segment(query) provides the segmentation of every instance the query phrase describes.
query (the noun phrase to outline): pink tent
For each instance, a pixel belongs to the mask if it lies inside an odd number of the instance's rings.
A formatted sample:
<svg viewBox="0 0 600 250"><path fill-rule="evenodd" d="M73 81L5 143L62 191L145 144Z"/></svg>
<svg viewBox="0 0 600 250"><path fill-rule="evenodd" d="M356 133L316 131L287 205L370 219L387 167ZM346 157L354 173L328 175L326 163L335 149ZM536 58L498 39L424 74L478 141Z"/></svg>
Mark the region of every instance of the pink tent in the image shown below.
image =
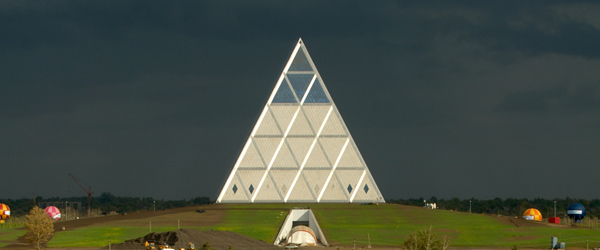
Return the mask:
<svg viewBox="0 0 600 250"><path fill-rule="evenodd" d="M61 218L61 213L59 209L57 207L53 206L50 206L45 208L45 212L46 212L48 216L56 221L59 221Z"/></svg>

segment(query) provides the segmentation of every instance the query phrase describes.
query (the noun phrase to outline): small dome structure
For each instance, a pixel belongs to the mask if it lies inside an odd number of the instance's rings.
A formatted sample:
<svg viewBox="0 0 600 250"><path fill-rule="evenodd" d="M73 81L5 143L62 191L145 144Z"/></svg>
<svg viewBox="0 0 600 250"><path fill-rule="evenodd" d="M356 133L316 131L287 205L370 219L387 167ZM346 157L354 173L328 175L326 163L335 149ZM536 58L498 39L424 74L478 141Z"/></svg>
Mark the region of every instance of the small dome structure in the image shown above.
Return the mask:
<svg viewBox="0 0 600 250"><path fill-rule="evenodd" d="M301 225L300 225L293 228L292 229L289 235L287 242L287 244L306 245L313 246L317 244L317 238L315 235L314 231L309 227Z"/></svg>
<svg viewBox="0 0 600 250"><path fill-rule="evenodd" d="M0 220L6 220L10 218L10 208L5 204L0 203Z"/></svg>
<svg viewBox="0 0 600 250"><path fill-rule="evenodd" d="M61 218L61 213L60 211L57 207L53 206L49 206L45 208L45 210L46 214L55 221L59 221Z"/></svg>
<svg viewBox="0 0 600 250"><path fill-rule="evenodd" d="M568 207L567 213L570 218L576 221L581 221L585 216L586 215L585 208L582 204L578 203L574 203Z"/></svg>
<svg viewBox="0 0 600 250"><path fill-rule="evenodd" d="M524 218L527 220L543 221L542 220L542 215L540 211L534 208L529 208L524 212L523 217Z"/></svg>

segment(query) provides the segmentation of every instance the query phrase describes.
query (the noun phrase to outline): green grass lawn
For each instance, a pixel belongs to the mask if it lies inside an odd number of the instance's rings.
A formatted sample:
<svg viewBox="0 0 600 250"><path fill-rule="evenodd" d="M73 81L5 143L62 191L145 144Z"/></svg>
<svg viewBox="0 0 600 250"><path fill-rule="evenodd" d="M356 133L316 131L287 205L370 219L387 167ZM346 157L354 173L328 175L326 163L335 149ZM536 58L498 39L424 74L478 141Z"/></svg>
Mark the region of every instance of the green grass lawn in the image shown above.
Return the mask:
<svg viewBox="0 0 600 250"><path fill-rule="evenodd" d="M216 230L227 231L231 231L270 243L273 242L279 230L279 228L287 215L287 211L279 210L229 210L223 222L213 228Z"/></svg>
<svg viewBox="0 0 600 250"><path fill-rule="evenodd" d="M131 227L120 227L116 225L107 225L105 226L96 226L81 228L70 231L59 231L55 233L52 239L48 244L49 247L102 247L108 245L110 238L111 244L117 244L129 239L134 239L149 233L149 228ZM156 228L156 231L169 231L163 228Z"/></svg>
<svg viewBox="0 0 600 250"><path fill-rule="evenodd" d="M315 215L330 244L343 245L352 245L355 239L358 244L368 245L368 234L372 245L401 245L405 237L414 231L432 226L436 234L449 236L452 240L452 246L472 247L485 246L508 247L515 246L548 248L551 236L559 237L559 242L566 242L568 246L574 246L585 247L586 238L590 240L590 246L596 246L600 244L600 230L594 230L579 228L532 227L524 228L519 228L512 225L503 223L493 216L443 210L432 210L420 208L387 204L362 206L357 204L237 204L229 207L243 209L255 208L272 209L289 209L296 206L309 206ZM223 227L218 229L234 231L251 237L269 242L273 240L278 231L278 226L271 227L267 224L262 224L257 231ZM247 218L246 214L250 210L232 210L227 213L236 213L240 219ZM239 224L237 216L232 216L230 223ZM262 221L271 219L266 217L258 219Z"/></svg>
<svg viewBox="0 0 600 250"><path fill-rule="evenodd" d="M351 244L355 238L358 243L367 244L367 234L369 234L372 245L400 245L405 237L415 230L425 229L430 226L440 235L448 235L452 240L452 246L462 246L467 247L488 246L509 247L514 245L536 247L549 247L550 237L558 237L559 242L566 242L568 246L576 246L585 247L586 238L597 246L600 242L600 230L580 228L534 227L519 228L502 222L496 218L488 215L474 214L444 210L430 210L421 208L384 204L376 206L345 205L350 209L341 209L340 204L320 204L311 205L321 227L328 236L329 243Z"/></svg>
<svg viewBox="0 0 600 250"><path fill-rule="evenodd" d="M10 244L10 242L17 240L17 239L25 233L25 231L21 229L14 229L16 228L9 229L5 229L7 228L0 230L0 247L4 247Z"/></svg>
<svg viewBox="0 0 600 250"><path fill-rule="evenodd" d="M600 230L596 229L561 227L518 227L504 222L493 216L441 210L431 210L420 208L387 204L363 206L355 204L232 204L218 206L230 208L225 213L222 221L215 225L203 227L186 225L187 229L233 231L250 237L268 242L273 241L289 209L296 206L309 206L313 211L330 244L341 245L352 245L355 239L358 245L367 246L367 235L370 235L371 245L401 245L404 238L412 232L432 226L437 234L450 236L453 247L510 247L510 246L545 248L549 247L551 236L557 236L559 242L566 242L568 247L585 247L586 238L590 240L590 247L600 246ZM109 237L113 244L140 237L149 233L148 222L139 220L124 220L104 223L68 231L58 231L49 244L50 247L96 247L107 246ZM153 217L153 232L163 232L177 229L177 222L164 222L178 217L185 221L185 215L177 214L170 217ZM1 239L7 238L16 239L24 231L13 230L10 234L0 235Z"/></svg>

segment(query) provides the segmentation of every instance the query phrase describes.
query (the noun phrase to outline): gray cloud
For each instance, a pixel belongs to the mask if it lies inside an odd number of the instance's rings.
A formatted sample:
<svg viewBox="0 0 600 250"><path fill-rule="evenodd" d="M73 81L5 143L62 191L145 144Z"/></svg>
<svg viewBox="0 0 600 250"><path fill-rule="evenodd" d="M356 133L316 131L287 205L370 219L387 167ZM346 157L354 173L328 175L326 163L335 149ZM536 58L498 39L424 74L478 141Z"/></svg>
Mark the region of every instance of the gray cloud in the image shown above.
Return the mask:
<svg viewBox="0 0 600 250"><path fill-rule="evenodd" d="M580 6L595 6L593 2L540 1L534 2L511 1L499 3L386 1L373 3L338 1L277 2L231 2L79 1L34 2L10 1L0 6L0 124L0 165L8 169L1 190L15 190L5 197L28 197L33 193L45 196L82 195L66 174L70 172L91 185L97 193L110 192L119 195L183 198L205 195L215 198L231 169L298 38L302 37L332 96L385 197L513 197L521 195L533 197L574 196L597 198L588 184L580 195L556 188L545 180L568 174L565 166L580 168L587 173L580 183L593 183L592 177L600 173L596 167L600 126L598 81L598 26L590 18L577 15ZM168 179L170 188L147 185L147 179ZM521 175L523 168L539 173L535 179ZM23 177L31 178L35 185L24 184ZM540 189L524 194L532 186Z"/></svg>
<svg viewBox="0 0 600 250"><path fill-rule="evenodd" d="M570 90L564 85L545 91L524 91L512 93L505 96L495 109L497 112L520 113L536 115L544 115L550 113L573 115L583 112L591 112L598 111L600 107L600 90L597 85L577 85L575 90Z"/></svg>

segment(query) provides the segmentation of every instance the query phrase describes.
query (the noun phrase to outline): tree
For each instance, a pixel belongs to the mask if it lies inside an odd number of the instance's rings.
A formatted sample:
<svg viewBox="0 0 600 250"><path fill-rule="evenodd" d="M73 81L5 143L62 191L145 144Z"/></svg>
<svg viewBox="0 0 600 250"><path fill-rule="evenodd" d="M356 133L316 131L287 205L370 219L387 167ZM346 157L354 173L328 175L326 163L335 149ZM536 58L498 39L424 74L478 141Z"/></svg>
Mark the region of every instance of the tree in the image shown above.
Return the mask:
<svg viewBox="0 0 600 250"><path fill-rule="evenodd" d="M450 243L449 237L445 236L440 240L437 235L434 234L431 226L427 229L426 229L411 233L405 240L403 244L404 249L409 250L445 250L449 247Z"/></svg>
<svg viewBox="0 0 600 250"><path fill-rule="evenodd" d="M212 248L209 244L209 242L207 242L202 246L201 250L214 250L214 248Z"/></svg>
<svg viewBox="0 0 600 250"><path fill-rule="evenodd" d="M26 235L26 239L30 242L35 244L37 249L39 250L41 245L48 242L53 234L54 230L53 220L46 214L44 210L36 206L34 206L26 216L26 220L25 225L28 231Z"/></svg>

